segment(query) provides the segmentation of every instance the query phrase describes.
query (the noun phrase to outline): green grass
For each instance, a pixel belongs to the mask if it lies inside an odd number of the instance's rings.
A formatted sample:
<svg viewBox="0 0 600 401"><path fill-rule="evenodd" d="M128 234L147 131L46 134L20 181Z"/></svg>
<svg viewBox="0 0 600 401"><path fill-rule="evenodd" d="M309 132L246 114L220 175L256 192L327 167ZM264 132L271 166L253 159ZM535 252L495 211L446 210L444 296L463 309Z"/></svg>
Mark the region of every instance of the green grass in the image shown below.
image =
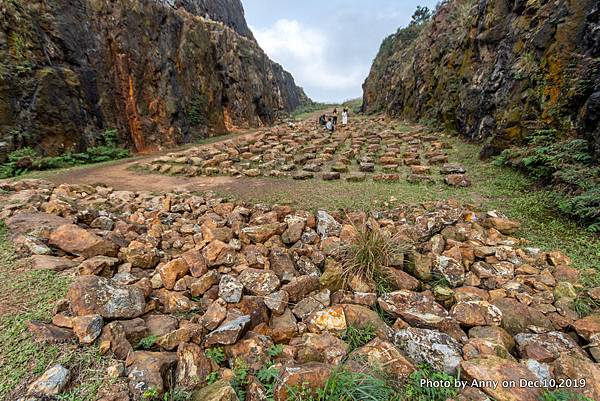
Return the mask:
<svg viewBox="0 0 600 401"><path fill-rule="evenodd" d="M136 346L136 349L140 349L147 350L152 348L155 344L158 339L158 335L152 335L142 338Z"/></svg>
<svg viewBox="0 0 600 401"><path fill-rule="evenodd" d="M554 392L545 391L540 398L540 401L593 401L592 399L581 394L574 393L570 391L566 390L552 391Z"/></svg>
<svg viewBox="0 0 600 401"><path fill-rule="evenodd" d="M370 324L363 328L359 328L354 326L350 326L342 333L341 337L349 346L348 353L350 353L356 349L361 347L365 345L369 342L376 337L376 328Z"/></svg>
<svg viewBox="0 0 600 401"><path fill-rule="evenodd" d="M292 113L292 118L298 121L304 120L314 115L316 112L329 110L330 112L334 108L339 106L335 104L323 103L313 102L302 105L297 108ZM339 111L341 115L341 110L339 110Z"/></svg>
<svg viewBox="0 0 600 401"><path fill-rule="evenodd" d="M449 388L442 388L424 387L420 385L421 379L428 379L435 382L436 381L444 382L449 381L453 383L456 378L443 372L438 372L423 364L419 369L411 374L407 383L402 391L403 395L403 400L408 401L445 401L448 399L453 399L458 395L459 391L458 389L453 387Z"/></svg>
<svg viewBox="0 0 600 401"><path fill-rule="evenodd" d="M71 370L72 380L66 391L57 398L61 400L74 400L95 399L95 395L102 384L102 376L110 360L99 355L97 349L93 347L80 348L74 343L52 345L39 343L33 340L26 328L26 323L31 320L49 321L54 303L64 296L71 279L51 271L41 270L21 270L17 264L17 259L11 244L7 238L3 222L0 226L0 273L3 278L0 282L0 340L0 391L0 399L15 399L31 381L55 363L59 363Z"/></svg>
<svg viewBox="0 0 600 401"><path fill-rule="evenodd" d="M338 181L313 180L297 182L290 179L262 179L266 182L265 190L242 194L245 201L284 204L311 211L322 209L333 210L385 210L400 204L419 204L432 201L452 199L477 206L481 210L497 210L522 223L521 229L514 235L530 240L531 245L547 250L561 250L572 258L574 267L583 269L590 268L598 269L600 265L600 236L589 232L564 216L558 215L549 202L553 192L535 186L535 182L514 169L479 160L480 145L466 143L457 137L447 137L447 141L453 145L453 149L449 151L450 161L463 164L474 185L467 188L452 188L442 183L442 176L436 172L431 176L436 180L431 184L412 184L403 179L396 183L375 182L371 180L360 183L350 183L342 180ZM400 122L396 130L405 131L411 127ZM232 194L218 193L227 196Z"/></svg>

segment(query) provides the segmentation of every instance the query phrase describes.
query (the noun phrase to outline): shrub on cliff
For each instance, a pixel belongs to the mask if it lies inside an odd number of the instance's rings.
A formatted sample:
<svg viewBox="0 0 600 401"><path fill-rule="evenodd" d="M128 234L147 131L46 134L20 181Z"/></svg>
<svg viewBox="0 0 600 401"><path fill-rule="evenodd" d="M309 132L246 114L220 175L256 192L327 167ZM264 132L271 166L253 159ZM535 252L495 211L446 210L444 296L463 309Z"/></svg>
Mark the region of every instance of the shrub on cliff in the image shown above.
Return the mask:
<svg viewBox="0 0 600 401"><path fill-rule="evenodd" d="M600 167L594 166L592 160L588 142L582 139L561 138L557 130L541 130L533 133L527 139L527 146L506 149L497 160L498 163L518 168L544 185L552 185L556 191L552 200L560 211L587 226L591 231L600 232Z"/></svg>
<svg viewBox="0 0 600 401"><path fill-rule="evenodd" d="M107 130L101 137L97 146L88 148L85 152L79 153L67 152L59 156L49 157L44 157L38 154L34 149L27 147L17 150L9 154L6 162L0 165L0 178L8 178L18 176L28 172L70 167L77 165L96 163L125 158L130 155L129 150L121 148L117 146L118 138L118 134L116 130Z"/></svg>

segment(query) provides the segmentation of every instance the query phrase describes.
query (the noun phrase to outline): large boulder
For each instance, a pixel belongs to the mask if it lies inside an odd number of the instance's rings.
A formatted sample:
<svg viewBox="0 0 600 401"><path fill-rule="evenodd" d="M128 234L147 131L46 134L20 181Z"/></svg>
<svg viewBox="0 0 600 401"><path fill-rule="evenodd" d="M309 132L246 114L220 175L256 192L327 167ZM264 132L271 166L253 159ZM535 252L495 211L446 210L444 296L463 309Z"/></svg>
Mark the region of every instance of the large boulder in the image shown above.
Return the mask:
<svg viewBox="0 0 600 401"><path fill-rule="evenodd" d="M144 294L142 290L134 286L127 286L117 284L108 279L95 276L80 276L69 288L67 294L67 298L74 313L79 316L93 315L97 314L106 319L122 319L133 318L143 315L145 308L145 303Z"/></svg>
<svg viewBox="0 0 600 401"><path fill-rule="evenodd" d="M68 253L82 256L88 258L101 255L113 257L117 255L118 249L117 245L100 237L95 234L76 225L72 224L65 224L54 230L50 236L50 244L55 246Z"/></svg>

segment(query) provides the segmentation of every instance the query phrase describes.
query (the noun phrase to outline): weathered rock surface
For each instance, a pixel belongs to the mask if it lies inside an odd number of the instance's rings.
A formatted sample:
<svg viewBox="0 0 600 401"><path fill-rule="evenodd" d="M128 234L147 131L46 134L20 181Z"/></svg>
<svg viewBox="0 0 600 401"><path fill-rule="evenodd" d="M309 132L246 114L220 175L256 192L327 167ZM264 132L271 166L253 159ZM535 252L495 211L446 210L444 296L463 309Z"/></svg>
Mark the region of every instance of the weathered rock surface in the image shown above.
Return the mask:
<svg viewBox="0 0 600 401"><path fill-rule="evenodd" d="M296 86L291 75L269 59L254 39L244 20L242 3L237 0L124 1L61 0L49 6L38 0L21 3L11 3L4 7L0 31L5 38L12 37L0 51L4 61L0 82L0 129L6 152L22 146L32 146L51 154L97 145L106 127L117 128L119 140L138 151L182 143L209 135L207 129L221 132L238 126L258 126L272 123L280 111L291 111L307 99L301 88ZM164 26L158 37L147 26ZM40 7L44 9L44 21L35 17ZM31 102L11 102L8 95L13 99L29 98ZM28 136L9 132L27 132Z"/></svg>

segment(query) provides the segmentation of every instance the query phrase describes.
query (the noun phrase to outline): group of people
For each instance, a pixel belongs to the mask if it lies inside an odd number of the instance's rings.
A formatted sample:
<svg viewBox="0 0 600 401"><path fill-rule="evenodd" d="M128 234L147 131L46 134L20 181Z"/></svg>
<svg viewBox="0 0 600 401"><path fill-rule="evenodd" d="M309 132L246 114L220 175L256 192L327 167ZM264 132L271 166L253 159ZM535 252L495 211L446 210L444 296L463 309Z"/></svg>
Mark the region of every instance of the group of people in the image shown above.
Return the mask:
<svg viewBox="0 0 600 401"><path fill-rule="evenodd" d="M328 116L324 114L319 117L319 124L329 131L334 132L337 126L338 120L338 113L337 108L334 108L332 115L328 117ZM342 112L342 126L346 126L348 124L349 112L348 108L344 108Z"/></svg>

